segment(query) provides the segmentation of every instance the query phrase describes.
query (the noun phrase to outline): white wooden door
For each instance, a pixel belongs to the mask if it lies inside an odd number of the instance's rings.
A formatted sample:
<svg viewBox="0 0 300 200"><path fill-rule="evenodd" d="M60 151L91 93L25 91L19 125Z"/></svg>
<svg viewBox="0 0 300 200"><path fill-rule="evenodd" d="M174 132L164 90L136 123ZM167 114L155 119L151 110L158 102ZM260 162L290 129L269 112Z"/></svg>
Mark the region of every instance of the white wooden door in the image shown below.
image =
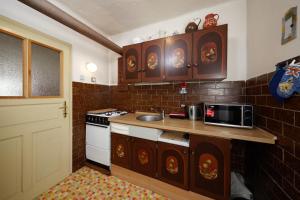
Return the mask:
<svg viewBox="0 0 300 200"><path fill-rule="evenodd" d="M71 46L63 42L3 17L0 17L0 29L13 33L27 39L25 42L27 46L31 40L57 49L62 52L61 63L63 67L61 71L61 95L57 97L30 97L30 91L24 92L24 97L18 98L0 98L0 200L5 199L32 199L36 197L41 193L57 183L71 173L72 154L71 111L71 95L70 62ZM24 74L24 88L30 87L29 82L30 74ZM31 65L26 58L24 61L25 71ZM68 115L64 116L64 106L66 102ZM26 52L25 58L29 52Z"/></svg>

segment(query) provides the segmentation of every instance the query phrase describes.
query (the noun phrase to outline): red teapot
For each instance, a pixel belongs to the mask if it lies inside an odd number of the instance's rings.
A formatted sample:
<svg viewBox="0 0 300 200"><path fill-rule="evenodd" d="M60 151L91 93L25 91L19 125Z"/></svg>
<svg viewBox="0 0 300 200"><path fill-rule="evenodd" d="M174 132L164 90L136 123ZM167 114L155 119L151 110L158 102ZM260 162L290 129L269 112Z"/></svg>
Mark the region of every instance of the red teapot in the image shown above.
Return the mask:
<svg viewBox="0 0 300 200"><path fill-rule="evenodd" d="M211 14L206 15L205 20L203 26L204 29L212 27L217 26L217 22L219 18L219 16L220 15L216 14L211 13Z"/></svg>

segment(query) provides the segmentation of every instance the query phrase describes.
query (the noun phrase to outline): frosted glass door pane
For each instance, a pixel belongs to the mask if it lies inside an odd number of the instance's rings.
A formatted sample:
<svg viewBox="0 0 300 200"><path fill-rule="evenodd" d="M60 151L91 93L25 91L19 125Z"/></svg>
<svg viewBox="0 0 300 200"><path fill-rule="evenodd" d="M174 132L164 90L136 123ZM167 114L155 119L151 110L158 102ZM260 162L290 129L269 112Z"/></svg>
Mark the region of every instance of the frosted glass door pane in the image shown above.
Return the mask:
<svg viewBox="0 0 300 200"><path fill-rule="evenodd" d="M0 32L0 96L23 96L23 46L22 44L23 40L8 34Z"/></svg>
<svg viewBox="0 0 300 200"><path fill-rule="evenodd" d="M31 69L32 91L32 96L60 96L60 52L54 50L37 44L32 43L31 52Z"/></svg>

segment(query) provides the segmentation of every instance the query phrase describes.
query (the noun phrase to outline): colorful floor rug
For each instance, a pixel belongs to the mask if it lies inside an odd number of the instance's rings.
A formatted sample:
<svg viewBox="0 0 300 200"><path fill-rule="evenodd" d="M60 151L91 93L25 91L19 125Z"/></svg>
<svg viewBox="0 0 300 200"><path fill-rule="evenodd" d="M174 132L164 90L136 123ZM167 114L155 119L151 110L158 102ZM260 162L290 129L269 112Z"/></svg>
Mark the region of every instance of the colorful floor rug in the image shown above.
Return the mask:
<svg viewBox="0 0 300 200"><path fill-rule="evenodd" d="M74 173L73 173L58 184L39 196L38 200L126 200L152 200L156 200L169 199L147 189L137 186L113 176L108 176L87 167L84 167Z"/></svg>

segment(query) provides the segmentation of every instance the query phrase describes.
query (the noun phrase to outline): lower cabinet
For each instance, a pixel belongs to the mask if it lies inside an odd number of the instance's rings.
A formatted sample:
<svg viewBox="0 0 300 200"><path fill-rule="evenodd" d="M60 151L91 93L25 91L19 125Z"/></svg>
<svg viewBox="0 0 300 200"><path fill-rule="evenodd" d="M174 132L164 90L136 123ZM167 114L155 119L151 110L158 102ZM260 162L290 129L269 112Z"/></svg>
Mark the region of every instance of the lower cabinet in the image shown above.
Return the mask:
<svg viewBox="0 0 300 200"><path fill-rule="evenodd" d="M158 142L158 175L159 179L170 184L180 187L184 189L188 189L189 187L189 178L188 180L189 172L188 164L189 162L189 148L187 147L171 144L160 142Z"/></svg>
<svg viewBox="0 0 300 200"><path fill-rule="evenodd" d="M231 145L230 140L225 139L202 136L191 135L190 138L190 187L191 191L196 192L209 197L220 200L226 200L230 198L230 151Z"/></svg>
<svg viewBox="0 0 300 200"><path fill-rule="evenodd" d="M132 160L132 170L143 174L152 177L156 178L157 176L157 142L152 141L133 137L131 138Z"/></svg>
<svg viewBox="0 0 300 200"><path fill-rule="evenodd" d="M218 138L196 135L190 135L190 148L177 145L131 137L121 134L111 133L112 156L111 157L112 163L120 166L151 177L160 179L160 180L165 182L187 190L189 189L194 192L219 200L228 200L230 197L230 151L231 145L230 140Z"/></svg>
<svg viewBox="0 0 300 200"><path fill-rule="evenodd" d="M131 154L130 141L130 137L125 135L113 133L111 133L111 161L112 163L129 169L130 168L131 160Z"/></svg>

